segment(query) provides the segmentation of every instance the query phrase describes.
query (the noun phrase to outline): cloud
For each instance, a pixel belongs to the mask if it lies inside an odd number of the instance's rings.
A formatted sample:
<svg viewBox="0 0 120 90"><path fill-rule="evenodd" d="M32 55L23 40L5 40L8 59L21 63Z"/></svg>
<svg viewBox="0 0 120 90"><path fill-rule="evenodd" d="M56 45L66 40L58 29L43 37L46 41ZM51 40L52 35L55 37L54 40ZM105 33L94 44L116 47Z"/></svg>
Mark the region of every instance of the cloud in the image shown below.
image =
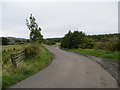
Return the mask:
<svg viewBox="0 0 120 90"><path fill-rule="evenodd" d="M28 38L29 36L29 31L26 27L25 23L25 19L29 17L30 13L32 12L36 19L38 24L42 29L42 33L44 37L44 38L57 37L61 37L70 30L81 30L87 34L94 34L109 33L113 33L118 32L118 6L117 2L74 2L73 3L67 2L63 2L59 3L55 2L51 3L48 2L44 3L38 3L34 2L32 3L24 2L18 3L12 2L14 3L8 2L4 2L3 5L3 36L10 36L23 37Z"/></svg>
<svg viewBox="0 0 120 90"><path fill-rule="evenodd" d="M15 27L9 27L9 30L7 27L3 27L4 31L2 31L2 33L3 35L8 37L11 36L25 38L29 38L29 33L31 32L27 29L28 28L23 26L23 27L16 26L18 27L13 26Z"/></svg>

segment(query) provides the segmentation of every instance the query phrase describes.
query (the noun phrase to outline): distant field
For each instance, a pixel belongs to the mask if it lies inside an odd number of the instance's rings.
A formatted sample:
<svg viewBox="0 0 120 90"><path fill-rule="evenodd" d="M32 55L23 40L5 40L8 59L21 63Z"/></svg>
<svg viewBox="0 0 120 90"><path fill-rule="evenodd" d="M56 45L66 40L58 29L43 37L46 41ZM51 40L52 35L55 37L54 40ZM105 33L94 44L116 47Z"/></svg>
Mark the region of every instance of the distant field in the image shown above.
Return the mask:
<svg viewBox="0 0 120 90"><path fill-rule="evenodd" d="M119 56L120 52L109 52L101 50L89 49L66 49L62 48L65 50L74 52L82 54L90 55L103 58L110 59L114 61L118 61L120 57L120 54Z"/></svg>
<svg viewBox="0 0 120 90"><path fill-rule="evenodd" d="M24 45L4 45L3 44L2 49L8 49L21 47Z"/></svg>

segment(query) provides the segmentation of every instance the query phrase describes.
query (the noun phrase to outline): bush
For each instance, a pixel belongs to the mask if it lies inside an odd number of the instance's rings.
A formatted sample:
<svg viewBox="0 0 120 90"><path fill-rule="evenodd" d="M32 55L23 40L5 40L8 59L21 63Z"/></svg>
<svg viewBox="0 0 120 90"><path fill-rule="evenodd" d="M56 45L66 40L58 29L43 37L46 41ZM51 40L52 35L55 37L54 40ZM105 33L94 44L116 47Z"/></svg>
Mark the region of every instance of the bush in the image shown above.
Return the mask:
<svg viewBox="0 0 120 90"><path fill-rule="evenodd" d="M96 42L94 47L95 49L99 49L106 50L106 42Z"/></svg>
<svg viewBox="0 0 120 90"><path fill-rule="evenodd" d="M112 51L120 51L120 39L117 37L113 37L115 38L110 38L108 42L106 44L107 50Z"/></svg>
<svg viewBox="0 0 120 90"><path fill-rule="evenodd" d="M93 48L97 49L100 49L110 51L120 51L120 39L117 37L112 37L114 38L109 38L109 40L105 42L96 42L95 47Z"/></svg>
<svg viewBox="0 0 120 90"><path fill-rule="evenodd" d="M79 45L79 48L86 49L93 49L94 45L94 40L92 39L90 39L86 37L87 38L85 38L83 43Z"/></svg>
<svg viewBox="0 0 120 90"><path fill-rule="evenodd" d="M33 44L26 45L28 46L24 48L25 52L25 57L26 59L36 56L40 51L40 44L36 43L31 43Z"/></svg>
<svg viewBox="0 0 120 90"><path fill-rule="evenodd" d="M63 38L61 42L61 47L66 48L70 48L68 49L73 48L79 48L79 45L83 43L84 42L85 34L86 33L84 33L81 31L82 32L76 31L73 32L69 31L68 34L66 34Z"/></svg>

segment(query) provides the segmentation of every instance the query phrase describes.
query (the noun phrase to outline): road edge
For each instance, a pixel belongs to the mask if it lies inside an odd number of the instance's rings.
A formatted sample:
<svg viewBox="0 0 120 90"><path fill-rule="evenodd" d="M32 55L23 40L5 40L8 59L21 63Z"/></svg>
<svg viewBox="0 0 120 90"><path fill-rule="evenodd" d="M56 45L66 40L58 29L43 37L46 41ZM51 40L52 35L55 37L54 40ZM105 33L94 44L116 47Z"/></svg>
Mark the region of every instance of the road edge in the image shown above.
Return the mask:
<svg viewBox="0 0 120 90"><path fill-rule="evenodd" d="M20 82L31 77L35 75L39 72L43 70L49 66L52 62L54 57L53 53L52 53L45 47L44 47L51 55L50 61L47 65L42 68L36 73L20 81L6 88L2 88L5 90L9 89L10 88Z"/></svg>
<svg viewBox="0 0 120 90"><path fill-rule="evenodd" d="M117 82L117 86L120 87L120 83L119 78L120 74L119 76L119 70L118 73L117 71L118 75L115 75L112 70L111 68L107 67L103 64L104 63L106 63L107 64L105 61L105 59L94 56L83 54L75 52L65 50L61 49L61 50L74 53L78 55L81 55L86 57L96 62L102 67L109 73L114 77ZM98 60L102 60L102 63ZM110 62L112 61L107 61ZM60 49L60 48L59 47L59 49ZM116 62L115 61L115 63L116 63ZM112 63L111 62L111 64L112 64ZM118 64L118 63L117 62L117 64ZM118 69L118 66L117 67Z"/></svg>

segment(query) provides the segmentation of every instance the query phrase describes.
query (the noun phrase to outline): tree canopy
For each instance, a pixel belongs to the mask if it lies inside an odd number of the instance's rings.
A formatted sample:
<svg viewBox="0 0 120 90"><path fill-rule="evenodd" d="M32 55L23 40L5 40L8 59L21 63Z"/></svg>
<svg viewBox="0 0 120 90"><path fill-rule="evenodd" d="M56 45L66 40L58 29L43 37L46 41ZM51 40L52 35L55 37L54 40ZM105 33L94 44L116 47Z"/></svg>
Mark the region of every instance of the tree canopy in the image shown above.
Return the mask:
<svg viewBox="0 0 120 90"><path fill-rule="evenodd" d="M81 31L80 32L78 31L74 31L73 34L70 30L63 38L61 43L61 47L66 48L80 48L78 47L83 46L83 43L85 42L85 38L86 36L84 35L86 34Z"/></svg>
<svg viewBox="0 0 120 90"><path fill-rule="evenodd" d="M31 41L39 41L41 43L43 39L43 35L42 37L40 30L41 32L41 29L36 22L36 21L35 17L31 16L33 15L31 14L28 21L26 18L26 24L28 28L31 32L30 33L30 37Z"/></svg>

